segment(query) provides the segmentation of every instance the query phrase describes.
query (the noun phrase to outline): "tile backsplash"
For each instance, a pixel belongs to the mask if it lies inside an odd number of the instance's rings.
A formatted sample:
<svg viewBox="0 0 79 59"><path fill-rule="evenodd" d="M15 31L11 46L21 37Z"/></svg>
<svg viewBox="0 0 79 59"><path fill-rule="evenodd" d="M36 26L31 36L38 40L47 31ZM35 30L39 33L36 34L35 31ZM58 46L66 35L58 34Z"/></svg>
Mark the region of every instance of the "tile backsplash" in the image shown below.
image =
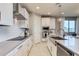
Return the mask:
<svg viewBox="0 0 79 59"><path fill-rule="evenodd" d="M0 42L13 38L21 35L22 32L23 34L23 31L16 26L14 25L10 26L0 26Z"/></svg>

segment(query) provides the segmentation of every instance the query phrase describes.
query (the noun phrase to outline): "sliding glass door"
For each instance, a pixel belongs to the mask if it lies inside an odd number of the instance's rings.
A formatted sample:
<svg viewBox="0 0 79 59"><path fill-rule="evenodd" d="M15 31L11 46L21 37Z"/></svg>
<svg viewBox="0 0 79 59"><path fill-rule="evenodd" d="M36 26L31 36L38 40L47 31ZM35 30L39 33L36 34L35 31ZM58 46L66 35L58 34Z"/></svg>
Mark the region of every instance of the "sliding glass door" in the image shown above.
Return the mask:
<svg viewBox="0 0 79 59"><path fill-rule="evenodd" d="M75 33L76 31L76 18L68 18L70 19L66 18L64 22L64 31L67 33Z"/></svg>
<svg viewBox="0 0 79 59"><path fill-rule="evenodd" d="M69 23L69 32L74 33L76 32L76 29L75 20L70 20Z"/></svg>

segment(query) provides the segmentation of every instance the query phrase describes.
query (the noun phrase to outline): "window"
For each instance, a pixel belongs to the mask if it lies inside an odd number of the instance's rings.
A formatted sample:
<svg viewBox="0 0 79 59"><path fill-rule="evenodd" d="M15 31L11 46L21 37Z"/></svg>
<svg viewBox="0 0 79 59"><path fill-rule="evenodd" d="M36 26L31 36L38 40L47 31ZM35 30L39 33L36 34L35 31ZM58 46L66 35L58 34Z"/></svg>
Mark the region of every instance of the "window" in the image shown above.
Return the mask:
<svg viewBox="0 0 79 59"><path fill-rule="evenodd" d="M69 21L69 32L75 32L75 22L76 21L73 20Z"/></svg>
<svg viewBox="0 0 79 59"><path fill-rule="evenodd" d="M64 31L67 32L68 32L68 20L65 20L64 23Z"/></svg>
<svg viewBox="0 0 79 59"><path fill-rule="evenodd" d="M66 17L64 23L64 31L67 33L75 33L76 31L76 17Z"/></svg>

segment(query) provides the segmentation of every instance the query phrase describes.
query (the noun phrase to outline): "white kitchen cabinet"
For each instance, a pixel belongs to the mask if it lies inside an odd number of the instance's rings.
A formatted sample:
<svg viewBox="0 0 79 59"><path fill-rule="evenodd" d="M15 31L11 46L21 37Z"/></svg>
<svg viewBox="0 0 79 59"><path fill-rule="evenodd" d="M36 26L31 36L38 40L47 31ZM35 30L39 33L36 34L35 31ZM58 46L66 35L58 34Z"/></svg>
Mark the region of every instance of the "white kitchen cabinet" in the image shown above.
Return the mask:
<svg viewBox="0 0 79 59"><path fill-rule="evenodd" d="M24 46L24 42L21 44L9 53L8 52L7 56L19 56L24 55L23 52L24 48L23 50Z"/></svg>
<svg viewBox="0 0 79 59"><path fill-rule="evenodd" d="M56 56L57 55L57 47L56 47L54 42L51 42L51 40L50 39L48 39L47 43L49 51L51 53L52 56ZM53 40L53 39L52 39Z"/></svg>
<svg viewBox="0 0 79 59"><path fill-rule="evenodd" d="M19 4L19 13L25 17L25 19L29 20L27 19L29 19L29 15L28 11Z"/></svg>
<svg viewBox="0 0 79 59"><path fill-rule="evenodd" d="M8 56L27 56L29 53L32 46L32 44L31 37L28 38L21 44L12 51L11 52L6 55Z"/></svg>
<svg viewBox="0 0 79 59"><path fill-rule="evenodd" d="M52 49L52 48L50 40L48 39L47 43L50 54Z"/></svg>
<svg viewBox="0 0 79 59"><path fill-rule="evenodd" d="M53 56L57 56L57 46L54 46L56 45L52 43L52 53L51 51L52 55Z"/></svg>
<svg viewBox="0 0 79 59"><path fill-rule="evenodd" d="M30 50L32 46L32 42L31 37L27 40L27 46L28 48L26 49Z"/></svg>
<svg viewBox="0 0 79 59"><path fill-rule="evenodd" d="M45 27L50 27L50 19L51 21L50 17L43 17L42 20L42 26Z"/></svg>
<svg viewBox="0 0 79 59"><path fill-rule="evenodd" d="M32 46L32 42L30 38L28 38L22 45L16 53L17 56L24 56L28 55Z"/></svg>
<svg viewBox="0 0 79 59"><path fill-rule="evenodd" d="M25 10L27 9L23 8L24 13L23 13L25 18L26 18L27 21L29 18L29 13Z"/></svg>
<svg viewBox="0 0 79 59"><path fill-rule="evenodd" d="M23 43L18 49L15 55L18 56L26 56L28 54L27 45L27 40L24 42Z"/></svg>
<svg viewBox="0 0 79 59"><path fill-rule="evenodd" d="M1 13L0 18L1 16L0 20L0 24L7 25L13 25L13 4L11 3L0 3L0 15Z"/></svg>

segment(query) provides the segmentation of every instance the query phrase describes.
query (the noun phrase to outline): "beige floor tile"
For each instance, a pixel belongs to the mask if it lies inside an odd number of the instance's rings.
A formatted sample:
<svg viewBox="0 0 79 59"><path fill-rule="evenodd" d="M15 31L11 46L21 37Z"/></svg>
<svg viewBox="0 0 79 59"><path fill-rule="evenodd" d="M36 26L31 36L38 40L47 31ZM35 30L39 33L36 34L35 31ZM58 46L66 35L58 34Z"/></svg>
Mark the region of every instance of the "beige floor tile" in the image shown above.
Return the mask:
<svg viewBox="0 0 79 59"><path fill-rule="evenodd" d="M47 46L46 42L41 42L41 43L33 45L33 46L29 54L29 56L50 56L50 54L47 48Z"/></svg>

